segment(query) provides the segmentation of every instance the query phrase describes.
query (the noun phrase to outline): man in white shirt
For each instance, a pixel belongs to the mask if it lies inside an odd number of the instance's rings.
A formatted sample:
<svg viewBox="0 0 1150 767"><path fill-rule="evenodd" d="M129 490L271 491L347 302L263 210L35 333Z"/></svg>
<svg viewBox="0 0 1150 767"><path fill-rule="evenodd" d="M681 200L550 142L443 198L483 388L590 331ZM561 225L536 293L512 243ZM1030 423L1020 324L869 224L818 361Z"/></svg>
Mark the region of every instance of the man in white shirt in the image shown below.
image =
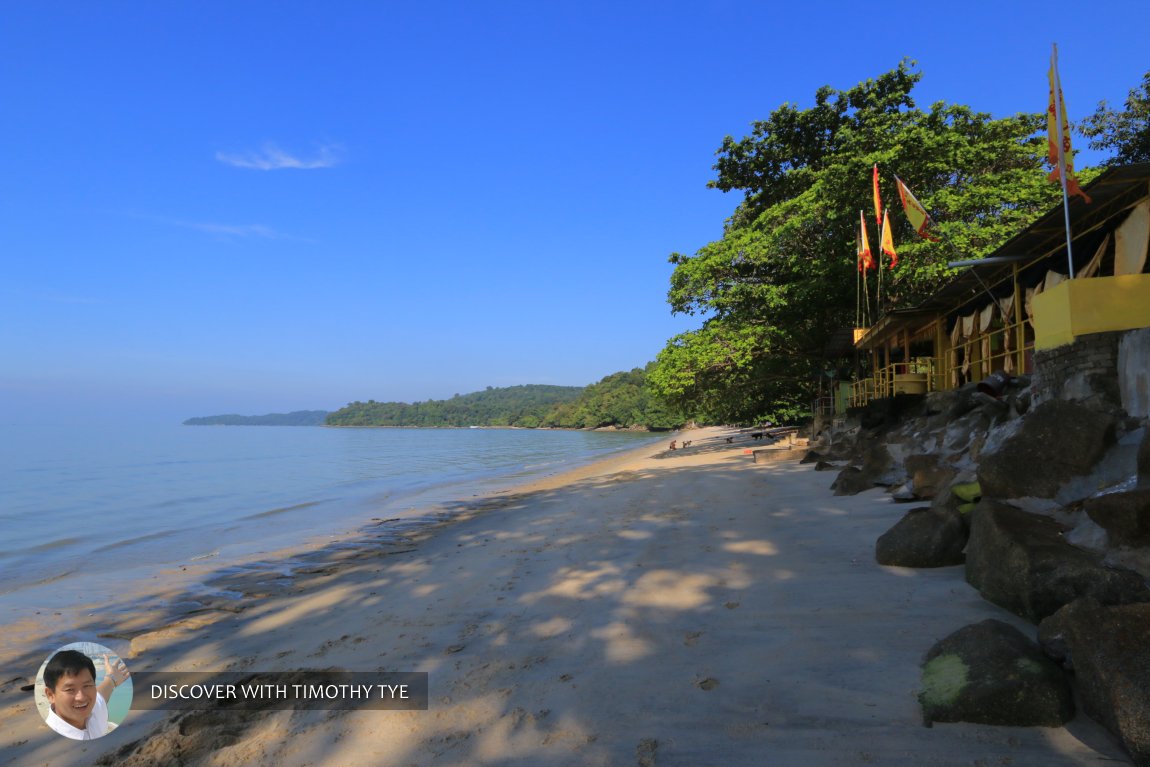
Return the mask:
<svg viewBox="0 0 1150 767"><path fill-rule="evenodd" d="M108 715L107 700L114 689L128 677L128 671L120 659L113 666L104 655L107 672L103 681L97 686L94 662L86 655L76 650L61 650L50 659L44 670L45 695L51 707L45 722L57 733L76 740L89 740L101 737L108 732Z"/></svg>

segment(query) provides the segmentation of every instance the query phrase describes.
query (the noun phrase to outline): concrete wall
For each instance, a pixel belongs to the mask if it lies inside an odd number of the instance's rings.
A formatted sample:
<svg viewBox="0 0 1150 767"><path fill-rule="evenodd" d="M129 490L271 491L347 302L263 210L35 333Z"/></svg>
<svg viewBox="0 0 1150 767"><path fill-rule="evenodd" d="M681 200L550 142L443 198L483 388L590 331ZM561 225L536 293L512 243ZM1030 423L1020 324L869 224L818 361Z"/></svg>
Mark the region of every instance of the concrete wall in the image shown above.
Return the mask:
<svg viewBox="0 0 1150 767"><path fill-rule="evenodd" d="M1125 411L1131 416L1143 419L1150 418L1150 327L1124 333L1118 343L1117 373L1122 405Z"/></svg>
<svg viewBox="0 0 1150 767"><path fill-rule="evenodd" d="M1094 407L1106 408L1122 406L1118 382L1118 341L1123 333L1118 331L1081 336L1071 343L1061 345L1053 349L1035 350L1035 371L1032 384L1035 403L1055 399L1075 400Z"/></svg>
<svg viewBox="0 0 1150 767"><path fill-rule="evenodd" d="M1089 406L1104 408L1120 408L1131 416L1142 419L1150 418L1150 327L1136 330L1110 332L1079 336L1074 342L1051 349L1036 351L1033 390L1035 403L1057 398L1078 401Z"/></svg>
<svg viewBox="0 0 1150 767"><path fill-rule="evenodd" d="M1049 350L1073 342L1075 338L1107 331L1129 330L1150 326L1150 274L1127 275L1067 280L1034 297L1033 301L1036 350Z"/></svg>

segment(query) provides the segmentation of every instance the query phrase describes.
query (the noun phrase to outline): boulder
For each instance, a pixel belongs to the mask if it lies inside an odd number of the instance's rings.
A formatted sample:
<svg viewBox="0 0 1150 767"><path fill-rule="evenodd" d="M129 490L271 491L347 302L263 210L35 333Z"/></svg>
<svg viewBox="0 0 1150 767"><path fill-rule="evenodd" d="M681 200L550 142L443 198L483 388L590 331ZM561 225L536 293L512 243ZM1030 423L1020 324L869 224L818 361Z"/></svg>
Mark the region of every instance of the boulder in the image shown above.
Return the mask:
<svg viewBox="0 0 1150 767"><path fill-rule="evenodd" d="M1120 546L1140 547L1150 545L1150 486L1123 492L1109 493L1087 499L1083 502L1083 508L1090 519L1107 531L1111 543Z"/></svg>
<svg viewBox="0 0 1150 767"><path fill-rule="evenodd" d="M889 484L889 476L894 462L885 443L874 439L863 441L856 463L861 465L844 468L832 485L836 495L852 495L871 489L879 484Z"/></svg>
<svg viewBox="0 0 1150 767"><path fill-rule="evenodd" d="M1150 590L1139 575L1133 571L1103 566L1100 555L1077 548L1063 540L1063 527L1049 517L1025 512L1003 503L983 498L972 513L970 536L966 551L966 580L979 591L984 598L1034 622L1038 622L1079 597L1091 596L1108 605L1150 601Z"/></svg>
<svg viewBox="0 0 1150 767"><path fill-rule="evenodd" d="M1107 447L1115 441L1116 421L1112 415L1094 410L1080 404L1061 400L1050 400L1036 407L1022 420L1017 431L994 448L983 452L979 457L978 476L984 495L1000 498L1019 498L1029 496L1052 499L1067 477L1087 474L1102 457Z"/></svg>
<svg viewBox="0 0 1150 767"><path fill-rule="evenodd" d="M963 550L967 540L967 529L960 514L956 511L926 507L920 507L911 510L889 530L877 539L875 550L876 561L882 565L922 568L942 567L962 564L964 560Z"/></svg>
<svg viewBox="0 0 1150 767"><path fill-rule="evenodd" d="M949 486L959 472L951 463L941 462L936 454L918 454L907 457L905 464L906 471L910 478L914 494L918 499L930 499Z"/></svg>
<svg viewBox="0 0 1150 767"><path fill-rule="evenodd" d="M1001 621L990 619L962 628L936 643L927 654L923 665L922 688L919 698L925 723L942 722L964 722L1010 726L1059 726L1072 719L1074 710L1071 690L1059 666L1046 657L1038 646L1013 627Z"/></svg>
<svg viewBox="0 0 1150 767"><path fill-rule="evenodd" d="M1137 455L1137 475L1139 484L1150 484L1150 428L1148 428L1145 433L1140 443Z"/></svg>
<svg viewBox="0 0 1150 767"><path fill-rule="evenodd" d="M1039 628L1039 642L1047 653L1072 668L1081 705L1089 716L1102 724L1118 737L1137 765L1150 766L1150 643L1150 604L1104 606L1095 600L1087 598L1069 604L1042 622Z"/></svg>
<svg viewBox="0 0 1150 767"><path fill-rule="evenodd" d="M860 468L855 466L847 466L840 471L831 486L836 496L852 495L875 488L875 484L869 476L864 474Z"/></svg>

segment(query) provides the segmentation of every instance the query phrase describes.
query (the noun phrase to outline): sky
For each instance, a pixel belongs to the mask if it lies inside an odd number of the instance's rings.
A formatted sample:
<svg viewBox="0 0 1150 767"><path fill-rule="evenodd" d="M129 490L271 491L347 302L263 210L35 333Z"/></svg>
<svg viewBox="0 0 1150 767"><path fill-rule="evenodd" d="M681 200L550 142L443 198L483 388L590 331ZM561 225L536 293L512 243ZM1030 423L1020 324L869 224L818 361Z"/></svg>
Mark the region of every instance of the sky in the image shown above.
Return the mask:
<svg viewBox="0 0 1150 767"><path fill-rule="evenodd" d="M1150 67L1150 2L982 2L921 4L486 0L435 2L249 0L2 0L0 21L0 422L92 416L176 419L200 415L338 408L353 400L416 401L517 384L586 385L653 360L670 337L699 326L701 318L672 315L666 302L672 252L692 253L718 237L740 197L706 188L723 136L741 137L785 101L809 108L819 85L848 88L913 58L923 75L916 101L963 103L998 117L1046 108L1046 74L1054 41L1071 122L1091 114L1101 99L1119 106ZM1077 138L1080 168L1104 158Z"/></svg>

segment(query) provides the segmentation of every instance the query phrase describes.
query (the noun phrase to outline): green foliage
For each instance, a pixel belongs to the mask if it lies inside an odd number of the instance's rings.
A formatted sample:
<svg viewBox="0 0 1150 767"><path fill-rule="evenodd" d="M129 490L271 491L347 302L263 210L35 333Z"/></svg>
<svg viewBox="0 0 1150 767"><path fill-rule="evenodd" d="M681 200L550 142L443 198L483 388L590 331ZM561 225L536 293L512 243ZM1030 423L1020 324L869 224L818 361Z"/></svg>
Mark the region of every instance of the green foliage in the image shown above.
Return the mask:
<svg viewBox="0 0 1150 767"><path fill-rule="evenodd" d="M637 368L631 371L615 373L588 387L570 387L531 385L502 388L487 387L485 391L462 395L457 394L449 400L418 402L410 404L397 402L354 402L328 416L327 424L333 426L445 427L486 426L529 428L597 428L601 427L667 429L681 427L688 419L656 397L647 386L647 370Z"/></svg>
<svg viewBox="0 0 1150 767"><path fill-rule="evenodd" d="M653 395L647 385L648 371L653 366L648 364L647 369L636 368L628 372L614 373L587 387L576 401L560 405L552 409L543 420L542 425L563 428L599 428L603 427L665 429L675 428L684 424L687 419Z"/></svg>
<svg viewBox="0 0 1150 767"><path fill-rule="evenodd" d="M455 396L449 400L433 400L408 404L400 402L354 402L328 416L326 425L335 426L442 427L489 426L507 426L532 428L540 425L546 413L558 404L575 400L583 391L583 387L572 387L541 385L525 385L503 388L487 387L485 391Z"/></svg>
<svg viewBox="0 0 1150 767"><path fill-rule="evenodd" d="M294 411L286 414L276 413L258 416L245 416L232 414L190 418L184 421L183 425L201 426L207 425L306 426L319 426L324 424L328 411L315 410L311 411Z"/></svg>
<svg viewBox="0 0 1150 767"><path fill-rule="evenodd" d="M845 361L826 358L837 333L855 324L857 297L856 233L861 209L866 212L872 249L877 254L880 242L873 215L871 168L880 165L882 199L889 209L900 265L883 273L883 307L912 305L933 292L949 276L946 261L986 255L1057 202L1059 187L1046 181L1043 115L1025 113L997 120L964 106L938 102L925 111L916 106L910 92L922 76L905 60L896 69L847 90L820 87L809 110L784 103L742 139L725 138L719 150L714 188L745 193L722 237L691 256L676 253L668 300L674 312L701 315L703 327L670 340L651 376L653 389L668 402L709 420L786 420L785 413L807 411L819 371ZM921 240L904 216L892 176L898 175L932 214L941 243Z"/></svg>
<svg viewBox="0 0 1150 767"><path fill-rule="evenodd" d="M1100 102L1094 114L1083 121L1079 128L1084 135L1091 139L1090 148L1114 152L1114 156L1107 161L1107 165L1121 165L1133 163L1150 162L1150 70L1143 77L1141 86L1130 91L1123 110L1117 111L1109 107L1105 101Z"/></svg>

